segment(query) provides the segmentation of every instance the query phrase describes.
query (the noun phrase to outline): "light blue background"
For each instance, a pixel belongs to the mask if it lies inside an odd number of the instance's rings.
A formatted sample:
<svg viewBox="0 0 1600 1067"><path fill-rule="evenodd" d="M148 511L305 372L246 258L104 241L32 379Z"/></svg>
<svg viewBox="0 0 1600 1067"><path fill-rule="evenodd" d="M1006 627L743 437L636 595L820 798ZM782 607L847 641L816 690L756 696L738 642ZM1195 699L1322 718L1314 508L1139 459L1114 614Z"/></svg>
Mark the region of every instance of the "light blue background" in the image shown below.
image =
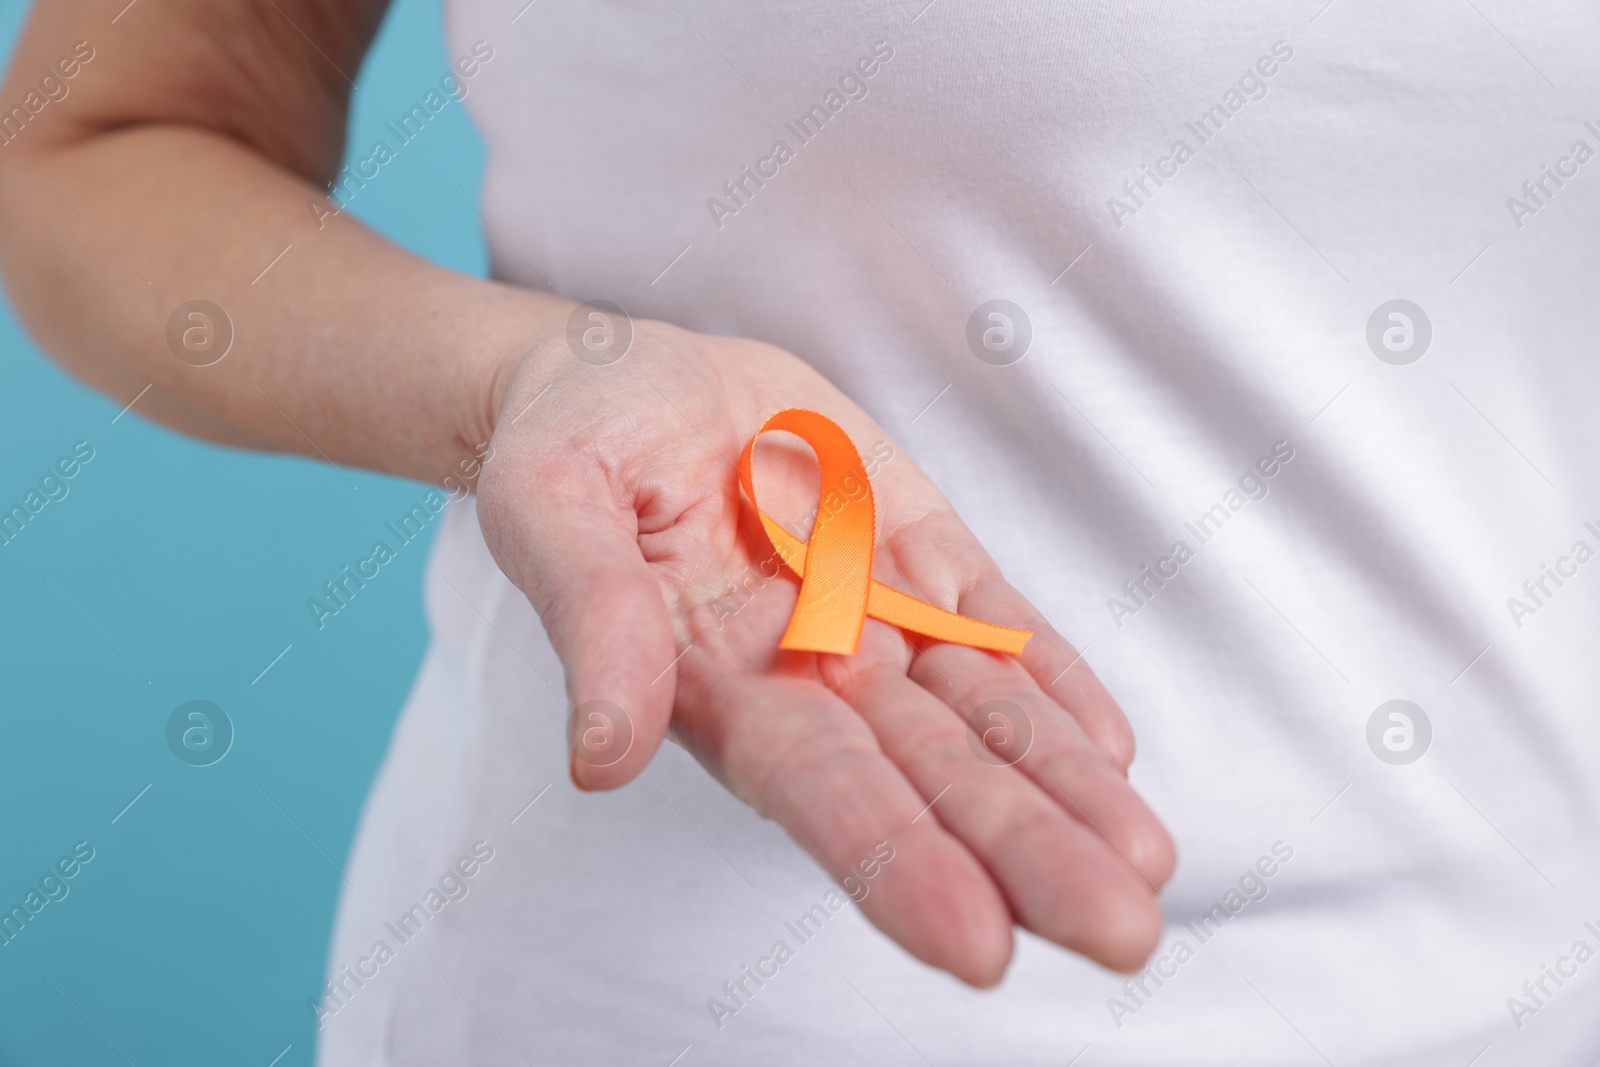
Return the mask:
<svg viewBox="0 0 1600 1067"><path fill-rule="evenodd" d="M124 1065L201 1065L265 1067L289 1045L278 1067L312 1062L315 1020L306 1003L318 993L342 866L364 797L426 644L419 583L430 537L412 544L319 633L304 602L426 492L416 484L348 470L357 490L323 463L237 452L191 441L129 414L111 423L128 399L95 395L66 376L37 351L8 307L0 321L0 511L13 505L77 440L88 439L97 455L0 555L0 907L7 911L73 843L87 838L97 852L62 901L49 904L0 955L0 1065ZM398 242L450 267L482 275L486 260L475 211L445 183L476 195L484 153L461 105L452 102L354 201L352 211ZM437 0L398 0L360 76L350 143L365 148L445 71L447 61ZM176 705L199 697L227 709L238 731L231 753L211 768L185 766L165 747L165 721ZM0 32L8 55L25 13L0 15ZM293 647L257 684L251 681L289 644ZM111 821L148 783L152 788L115 823ZM47 583L54 582L104 638Z"/></svg>

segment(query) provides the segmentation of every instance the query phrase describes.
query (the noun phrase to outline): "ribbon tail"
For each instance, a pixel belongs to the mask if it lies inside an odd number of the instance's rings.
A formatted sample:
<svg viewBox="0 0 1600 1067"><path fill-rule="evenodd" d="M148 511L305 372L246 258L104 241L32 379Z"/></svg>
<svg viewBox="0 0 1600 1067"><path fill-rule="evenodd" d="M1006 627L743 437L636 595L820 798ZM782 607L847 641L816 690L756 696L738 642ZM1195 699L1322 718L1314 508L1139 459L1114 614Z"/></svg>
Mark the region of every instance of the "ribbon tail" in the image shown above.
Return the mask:
<svg viewBox="0 0 1600 1067"><path fill-rule="evenodd" d="M870 586L867 612L871 616L900 628L942 641L992 651L1020 655L1034 631L1006 627L984 622L941 609L874 580Z"/></svg>

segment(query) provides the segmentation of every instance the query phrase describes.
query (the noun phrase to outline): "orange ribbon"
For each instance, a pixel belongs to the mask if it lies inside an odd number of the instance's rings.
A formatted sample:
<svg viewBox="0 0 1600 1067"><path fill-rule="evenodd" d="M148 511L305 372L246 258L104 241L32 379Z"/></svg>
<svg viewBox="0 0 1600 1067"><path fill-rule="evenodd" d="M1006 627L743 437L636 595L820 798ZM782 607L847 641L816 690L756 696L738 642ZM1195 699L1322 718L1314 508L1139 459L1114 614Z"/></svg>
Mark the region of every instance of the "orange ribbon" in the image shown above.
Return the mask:
<svg viewBox="0 0 1600 1067"><path fill-rule="evenodd" d="M875 508L871 485L853 442L840 426L819 412L796 408L781 411L766 420L744 448L739 465L741 483L779 557L801 580L799 598L779 647L784 649L843 654L856 653L866 615L941 641L1018 655L1033 632L986 623L949 612L871 579L876 537ZM750 467L755 443L762 433L776 430L791 432L809 444L817 455L821 476L821 503L809 543L799 540L759 508Z"/></svg>

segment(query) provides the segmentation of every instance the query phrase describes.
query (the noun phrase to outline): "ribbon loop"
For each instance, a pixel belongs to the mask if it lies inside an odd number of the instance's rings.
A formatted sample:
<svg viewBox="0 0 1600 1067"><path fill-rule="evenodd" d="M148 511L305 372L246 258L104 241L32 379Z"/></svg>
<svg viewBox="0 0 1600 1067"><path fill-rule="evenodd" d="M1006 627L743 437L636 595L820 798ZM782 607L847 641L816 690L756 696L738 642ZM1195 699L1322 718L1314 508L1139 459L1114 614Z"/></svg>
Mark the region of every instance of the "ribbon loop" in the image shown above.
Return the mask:
<svg viewBox="0 0 1600 1067"><path fill-rule="evenodd" d="M786 649L850 655L856 653L866 616L942 641L1016 655L1020 653L1033 632L978 621L944 610L871 578L876 538L876 519L873 492L859 454L847 433L836 423L818 412L796 408L783 410L768 418L745 446L739 464L740 481L780 559L801 579L799 598L779 647ZM816 452L821 476L820 503L810 542L802 542L760 509L751 471L754 446L761 434L777 430L789 431L804 440Z"/></svg>

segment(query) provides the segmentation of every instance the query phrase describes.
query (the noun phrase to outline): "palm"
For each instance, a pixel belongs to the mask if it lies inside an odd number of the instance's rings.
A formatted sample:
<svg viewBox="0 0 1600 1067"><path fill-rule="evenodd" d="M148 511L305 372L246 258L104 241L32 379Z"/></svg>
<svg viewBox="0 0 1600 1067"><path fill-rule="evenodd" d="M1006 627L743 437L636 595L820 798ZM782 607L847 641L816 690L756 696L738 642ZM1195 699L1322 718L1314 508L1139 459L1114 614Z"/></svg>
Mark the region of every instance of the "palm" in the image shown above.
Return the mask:
<svg viewBox="0 0 1600 1067"><path fill-rule="evenodd" d="M538 608L565 663L573 705L603 699L624 710L636 740L617 762L574 760L574 777L587 788L610 788L636 776L668 729L736 795L778 822L830 872L866 885L863 912L915 955L978 985L998 981L1010 956L1012 923L1124 970L1142 963L1160 931L1154 892L1173 868L1171 841L1123 777L1133 744L1120 712L1076 654L1005 581L932 484L898 450L874 474L880 539L874 577L948 609L1038 633L1018 660L945 643L919 648L893 627L869 618L855 657L778 651L797 593L740 495L732 462L766 416L783 407L814 407L843 424L864 451L888 437L855 406L801 362L771 347L645 325L625 359L604 369L580 364L557 343L531 355L511 388L479 499L486 535L497 559ZM766 512L801 536L815 503L815 462L804 445L762 441L755 466ZM973 744L967 720L976 713L996 750Z"/></svg>

